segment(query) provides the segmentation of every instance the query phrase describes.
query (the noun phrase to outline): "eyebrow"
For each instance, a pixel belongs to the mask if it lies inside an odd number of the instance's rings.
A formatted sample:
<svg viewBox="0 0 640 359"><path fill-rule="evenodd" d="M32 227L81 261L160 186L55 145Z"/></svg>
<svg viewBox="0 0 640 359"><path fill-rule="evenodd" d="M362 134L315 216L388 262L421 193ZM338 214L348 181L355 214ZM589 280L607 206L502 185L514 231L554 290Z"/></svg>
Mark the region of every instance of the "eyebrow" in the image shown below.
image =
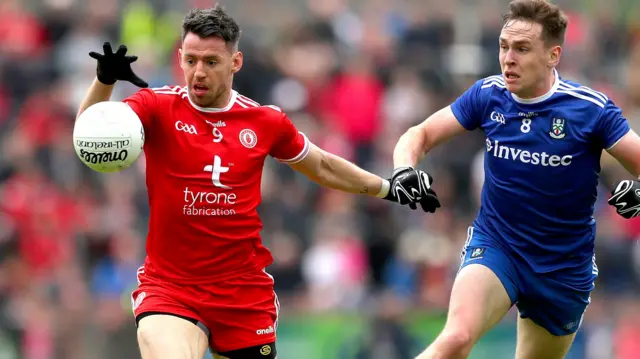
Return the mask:
<svg viewBox="0 0 640 359"><path fill-rule="evenodd" d="M512 42L516 45L527 45L531 44L531 40L525 39L521 40L517 40ZM500 37L499 40L501 42L508 42L507 39Z"/></svg>
<svg viewBox="0 0 640 359"><path fill-rule="evenodd" d="M195 55L197 54L189 53L185 52L184 54L183 52L183 56L188 57L198 58L211 59L216 59L220 58L220 56L216 54L207 55L203 56Z"/></svg>

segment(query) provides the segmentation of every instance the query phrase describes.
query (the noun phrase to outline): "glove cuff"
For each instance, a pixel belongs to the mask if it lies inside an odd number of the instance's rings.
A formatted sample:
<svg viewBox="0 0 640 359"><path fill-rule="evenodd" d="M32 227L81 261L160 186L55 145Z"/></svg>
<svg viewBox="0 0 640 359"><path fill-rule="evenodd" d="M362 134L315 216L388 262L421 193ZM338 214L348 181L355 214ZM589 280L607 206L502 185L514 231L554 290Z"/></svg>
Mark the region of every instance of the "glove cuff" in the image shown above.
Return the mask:
<svg viewBox="0 0 640 359"><path fill-rule="evenodd" d="M413 170L415 169L411 166L403 166L395 168L392 174L392 177L390 178L395 178L398 174L407 170Z"/></svg>
<svg viewBox="0 0 640 359"><path fill-rule="evenodd" d="M114 85L116 81L116 79L108 78L106 78L100 74L97 74L97 78L99 82L105 85Z"/></svg>
<svg viewBox="0 0 640 359"><path fill-rule="evenodd" d="M382 183L380 192L377 195L376 193L376 197L384 199L388 194L390 190L390 183L388 180L384 179L382 179Z"/></svg>

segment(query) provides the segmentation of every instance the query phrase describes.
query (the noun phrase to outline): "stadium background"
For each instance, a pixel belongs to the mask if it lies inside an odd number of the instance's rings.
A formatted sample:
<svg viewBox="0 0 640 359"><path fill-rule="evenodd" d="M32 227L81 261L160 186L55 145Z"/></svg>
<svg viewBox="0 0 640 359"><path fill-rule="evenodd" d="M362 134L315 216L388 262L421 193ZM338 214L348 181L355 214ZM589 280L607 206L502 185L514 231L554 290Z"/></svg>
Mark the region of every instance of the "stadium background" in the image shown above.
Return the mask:
<svg viewBox="0 0 640 359"><path fill-rule="evenodd" d="M133 68L153 86L182 83L175 61L181 20L189 6L212 7L212 1L0 0L0 359L90 359L138 357L129 294L136 283L135 272L143 257L148 212L144 182L144 160L122 173L107 175L92 173L76 159L70 138L76 109L95 72L95 62L86 53L101 49L103 41L126 44L140 58ZM263 195L264 240L274 253L275 263L270 267L283 308L279 331L280 358L411 359L441 328L460 249L477 208L484 138L480 132L464 135L430 153L422 166L435 176L435 187L444 206L434 216L376 200L324 190L271 159L265 169ZM294 122L318 145L381 175L390 174L392 147L402 132L452 100L476 79L497 72L497 37L508 0L321 0L229 0L221 2L245 29L240 47L245 53L245 65L235 82L237 90L259 102L278 105L286 110ZM597 253L601 277L570 359L640 359L640 246L634 243L640 232L640 220L622 221L605 203L612 182L629 176L605 155L598 212ZM633 129L640 129L640 3L634 0L559 1L571 17L560 73L606 93L624 109ZM516 316L513 312L478 345L471 358L513 358ZM137 89L127 83L118 83L113 99L122 99Z"/></svg>

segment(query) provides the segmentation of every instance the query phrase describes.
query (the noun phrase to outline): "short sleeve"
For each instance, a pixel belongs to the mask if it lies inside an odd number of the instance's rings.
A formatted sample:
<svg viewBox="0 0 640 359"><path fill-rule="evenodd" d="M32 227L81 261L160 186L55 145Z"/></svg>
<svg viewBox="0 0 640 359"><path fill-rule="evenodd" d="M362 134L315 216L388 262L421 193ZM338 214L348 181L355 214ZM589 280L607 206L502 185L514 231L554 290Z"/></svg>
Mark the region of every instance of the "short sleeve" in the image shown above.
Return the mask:
<svg viewBox="0 0 640 359"><path fill-rule="evenodd" d="M304 134L298 131L290 119L283 113L282 113L278 127L276 130L277 134L278 134L271 148L270 155L279 161L290 164L298 162L304 159L309 152L310 146L310 142Z"/></svg>
<svg viewBox="0 0 640 359"><path fill-rule="evenodd" d="M627 119L622 114L621 109L614 104L610 99L606 104L595 126L594 132L599 142L603 148L607 150L613 147L623 136L629 132L630 128Z"/></svg>
<svg viewBox="0 0 640 359"><path fill-rule="evenodd" d="M148 89L141 89L132 95L123 100L123 102L128 104L140 118L146 133L151 125L154 116L153 114L154 108L156 108L157 99L155 94L152 90Z"/></svg>
<svg viewBox="0 0 640 359"><path fill-rule="evenodd" d="M481 124L482 113L486 104L481 95L481 91L486 80L479 80L466 91L451 104L451 108L454 115L464 128L470 131L478 128Z"/></svg>

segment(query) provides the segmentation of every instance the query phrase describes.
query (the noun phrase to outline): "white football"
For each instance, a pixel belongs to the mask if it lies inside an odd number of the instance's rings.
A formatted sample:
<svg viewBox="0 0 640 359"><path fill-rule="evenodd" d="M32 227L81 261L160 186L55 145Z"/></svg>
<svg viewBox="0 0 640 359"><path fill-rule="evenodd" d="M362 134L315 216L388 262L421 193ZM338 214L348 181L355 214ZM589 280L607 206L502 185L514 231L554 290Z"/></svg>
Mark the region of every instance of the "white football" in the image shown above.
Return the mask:
<svg viewBox="0 0 640 359"><path fill-rule="evenodd" d="M83 163L93 170L100 172L116 172L127 168L133 164L139 156L143 148L145 138L143 126L137 114L125 102L111 101L105 101L92 105L83 112L75 122L73 137L74 146L76 153Z"/></svg>

